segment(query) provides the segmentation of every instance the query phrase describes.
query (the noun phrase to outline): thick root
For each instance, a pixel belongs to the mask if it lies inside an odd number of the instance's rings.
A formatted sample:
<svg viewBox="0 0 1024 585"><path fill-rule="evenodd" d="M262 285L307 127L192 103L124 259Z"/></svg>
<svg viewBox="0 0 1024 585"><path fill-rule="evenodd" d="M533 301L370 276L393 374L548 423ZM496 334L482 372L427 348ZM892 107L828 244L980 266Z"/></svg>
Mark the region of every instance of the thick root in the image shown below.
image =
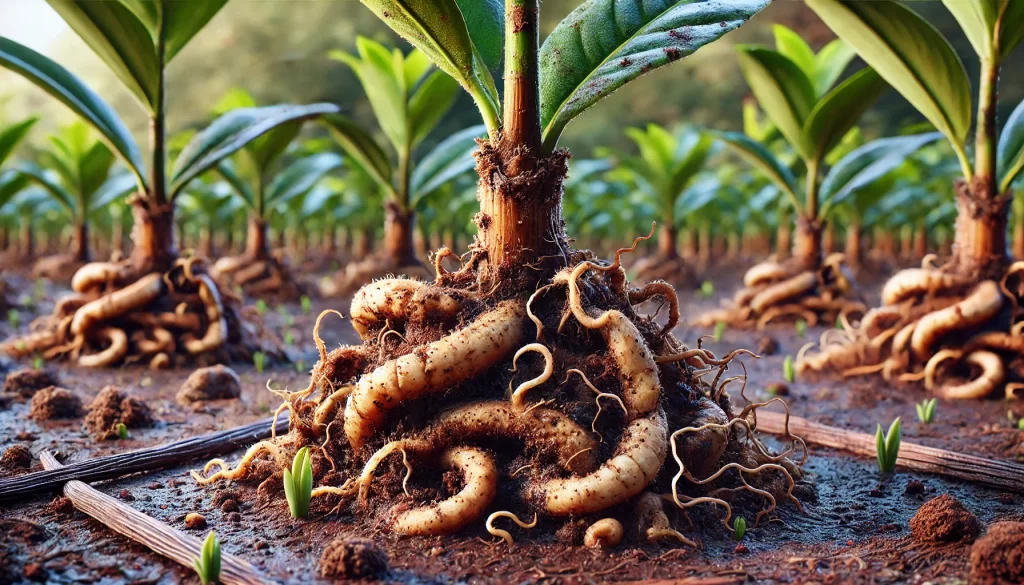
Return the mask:
<svg viewBox="0 0 1024 585"><path fill-rule="evenodd" d="M222 257L210 269L211 276L229 290L240 287L245 294L259 298L273 298L279 300L296 300L306 291L292 275L283 258L273 257L257 260L249 256Z"/></svg>
<svg viewBox="0 0 1024 585"><path fill-rule="evenodd" d="M369 331L384 322L390 322L392 327L402 324L411 319L421 322L428 317L447 319L456 315L462 308L461 302L443 290L421 281L408 279L390 278L375 282L362 288L353 298L350 310L350 317L353 326L362 339L366 340L374 336Z"/></svg>
<svg viewBox="0 0 1024 585"><path fill-rule="evenodd" d="M622 542L624 531L622 525L619 521L613 518L604 518L591 525L585 532L583 542L585 547L592 548L613 548Z"/></svg>

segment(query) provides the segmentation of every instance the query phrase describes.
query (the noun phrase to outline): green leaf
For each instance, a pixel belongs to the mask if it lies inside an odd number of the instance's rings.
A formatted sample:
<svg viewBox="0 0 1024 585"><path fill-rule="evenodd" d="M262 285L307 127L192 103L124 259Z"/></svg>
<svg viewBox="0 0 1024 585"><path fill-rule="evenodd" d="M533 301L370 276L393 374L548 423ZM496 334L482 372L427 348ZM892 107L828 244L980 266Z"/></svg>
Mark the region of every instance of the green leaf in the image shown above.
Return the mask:
<svg viewBox="0 0 1024 585"><path fill-rule="evenodd" d="M1018 0L1000 0L1003 10L1003 14L1000 20L1000 61L1005 61L1009 56L1024 40L1024 26L1020 23L1024 23L1024 4Z"/></svg>
<svg viewBox="0 0 1024 585"><path fill-rule="evenodd" d="M554 149L565 126L582 112L626 83L652 70L687 56L741 25L768 4L767 0L734 0L730 2L697 2L683 0L588 0L563 19L542 45L540 57L540 98L544 145L549 152Z"/></svg>
<svg viewBox="0 0 1024 585"><path fill-rule="evenodd" d="M801 209L801 203L796 194L796 181L790 170L784 165L762 145L743 134L734 132L718 133L714 135L731 147L743 158L752 164L788 195L797 209Z"/></svg>
<svg viewBox="0 0 1024 585"><path fill-rule="evenodd" d="M327 152L313 155L297 160L276 176L267 189L265 207L268 208L288 201L307 192L321 179L329 172L339 167L342 163L342 157L335 153Z"/></svg>
<svg viewBox="0 0 1024 585"><path fill-rule="evenodd" d="M880 424L878 423L876 433L876 453L879 470L882 472L886 472L888 468L885 437ZM289 472L285 471L286 475ZM287 486L287 479L286 481L286 488Z"/></svg>
<svg viewBox="0 0 1024 585"><path fill-rule="evenodd" d="M798 34L784 25L776 24L773 29L776 45L776 51L787 57L799 67L809 79L814 79L817 70L815 53Z"/></svg>
<svg viewBox="0 0 1024 585"><path fill-rule="evenodd" d="M82 155L78 160L79 189L82 197L89 198L107 179L116 157L102 141L95 141Z"/></svg>
<svg viewBox="0 0 1024 585"><path fill-rule="evenodd" d="M804 124L816 103L816 94L811 82L798 65L780 53L762 47L750 46L738 46L738 51L741 70L761 108L778 128L785 138L804 159L813 159L813 146L806 141L803 131Z"/></svg>
<svg viewBox="0 0 1024 585"><path fill-rule="evenodd" d="M349 65L360 80L378 122L384 133L397 151L405 150L409 143L408 93L405 86L406 81L404 67L396 68L396 60L402 60L401 54L396 55L397 59L382 45L364 37L357 37L358 57L341 51L330 52L330 56Z"/></svg>
<svg viewBox="0 0 1024 585"><path fill-rule="evenodd" d="M234 163L231 159L222 159L215 167L216 171L232 189L237 194L249 205L251 209L257 210L257 203L253 192L249 184L239 175Z"/></svg>
<svg viewBox="0 0 1024 585"><path fill-rule="evenodd" d="M360 0L368 7L387 25L427 55L434 64L457 80L473 96L491 134L497 131L500 118L501 106L495 84L480 50L475 45L457 0ZM479 15L473 12L474 19ZM474 33L484 34L482 30Z"/></svg>
<svg viewBox="0 0 1024 585"><path fill-rule="evenodd" d="M128 173L123 173L110 178L90 197L88 205L88 213L92 214L105 208L113 202L131 193L135 190L136 184L133 176Z"/></svg>
<svg viewBox="0 0 1024 585"><path fill-rule="evenodd" d="M7 127L0 131L0 166L7 159L17 146L21 142L38 119L33 117Z"/></svg>
<svg viewBox="0 0 1024 585"><path fill-rule="evenodd" d="M412 134L411 146L415 146L420 143L437 125L454 104L459 94L459 86L449 75L440 71L436 71L428 77L424 81L409 100L408 110L409 124Z"/></svg>
<svg viewBox="0 0 1024 585"><path fill-rule="evenodd" d="M999 185L1000 192L1006 192L1024 167L1024 100L1013 111L1007 120L1002 130L998 144L997 150Z"/></svg>
<svg viewBox="0 0 1024 585"><path fill-rule="evenodd" d="M1001 0L942 0L946 7L958 22L979 57L985 58L991 53L993 36L996 21L998 14L998 4Z"/></svg>
<svg viewBox="0 0 1024 585"><path fill-rule="evenodd" d="M476 139L486 137L486 127L479 125L459 131L443 141L419 161L412 174L410 182L412 194L412 204L414 205L424 197L458 176L472 169L475 165L475 160L472 154L477 147Z"/></svg>
<svg viewBox="0 0 1024 585"><path fill-rule="evenodd" d="M40 167L32 163L22 163L15 170L29 178L32 182L44 189L46 193L65 208L74 217L80 216L80 211L77 204L78 199L75 194L66 189L48 173Z"/></svg>
<svg viewBox="0 0 1024 585"><path fill-rule="evenodd" d="M456 0L464 18L471 40L488 67L493 68L498 66L502 61L504 50L504 0Z"/></svg>
<svg viewBox="0 0 1024 585"><path fill-rule="evenodd" d="M254 140L282 125L338 112L339 108L333 104L319 103L304 106L282 105L233 110L217 119L207 128L195 135L176 160L171 182L171 199L193 179L215 166L220 161L241 149Z"/></svg>
<svg viewBox="0 0 1024 585"><path fill-rule="evenodd" d="M887 471L892 471L895 467L901 443L901 418L897 417L890 426L886 435L885 445L886 459L888 466Z"/></svg>
<svg viewBox="0 0 1024 585"><path fill-rule="evenodd" d="M156 111L162 72L162 65L157 57L154 38L143 22L121 2L116 1L46 0L50 5L104 62L131 93L152 113Z"/></svg>
<svg viewBox="0 0 1024 585"><path fill-rule="evenodd" d="M9 39L0 37L0 64L23 76L64 104L97 130L112 149L124 160L143 187L147 187L141 154L131 134L117 115L100 97L64 68L46 57Z"/></svg>
<svg viewBox="0 0 1024 585"><path fill-rule="evenodd" d="M352 160L391 196L395 196L395 189L391 181L392 169L385 153L372 137L348 118L339 114L325 116L324 121L335 138Z"/></svg>
<svg viewBox="0 0 1024 585"><path fill-rule="evenodd" d="M27 175L12 170L8 171L0 172L0 207L1 209L19 193L25 189L31 183Z"/></svg>
<svg viewBox="0 0 1024 585"><path fill-rule="evenodd" d="M806 0L808 4L828 26L854 50L962 152L971 123L971 87L963 64L946 39L930 24L910 9L892 0L857 2L849 0Z"/></svg>
<svg viewBox="0 0 1024 585"><path fill-rule="evenodd" d="M811 159L820 161L858 121L863 113L889 88L886 83L872 68L866 68L857 72L820 99L807 118L803 128L804 142L810 149Z"/></svg>
<svg viewBox="0 0 1024 585"><path fill-rule="evenodd" d="M815 57L815 72L813 78L816 95L823 96L841 76L843 72L856 55L855 51L847 44L840 39L835 39L827 44Z"/></svg>
<svg viewBox="0 0 1024 585"><path fill-rule="evenodd" d="M169 63L187 44L220 10L229 0L205 0L199 1L161 0L163 15L163 32L165 45L164 54L164 62Z"/></svg>
<svg viewBox="0 0 1024 585"><path fill-rule="evenodd" d="M834 205L841 203L859 190L875 182L904 163L912 155L926 145L940 138L942 134L935 132L925 134L877 139L854 150L835 165L824 178L820 190L821 201Z"/></svg>

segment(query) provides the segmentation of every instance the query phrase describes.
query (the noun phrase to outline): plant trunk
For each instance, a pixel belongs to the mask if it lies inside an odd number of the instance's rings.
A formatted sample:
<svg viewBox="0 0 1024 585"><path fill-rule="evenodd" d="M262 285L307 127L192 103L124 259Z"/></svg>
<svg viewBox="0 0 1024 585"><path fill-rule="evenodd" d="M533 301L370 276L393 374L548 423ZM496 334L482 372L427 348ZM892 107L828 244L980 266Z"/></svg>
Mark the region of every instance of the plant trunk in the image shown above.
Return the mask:
<svg viewBox="0 0 1024 585"><path fill-rule="evenodd" d="M821 221L804 217L798 217L796 224L796 236L793 243L793 257L803 269L814 270L821 266L822 254L822 238L823 226Z"/></svg>
<svg viewBox="0 0 1024 585"><path fill-rule="evenodd" d="M835 231L832 223L826 223L822 237L822 251L823 255L827 255L833 253L835 249Z"/></svg>
<svg viewBox="0 0 1024 585"><path fill-rule="evenodd" d="M928 238L926 222L922 219L917 227L914 237L914 260L921 260L928 252Z"/></svg>
<svg viewBox="0 0 1024 585"><path fill-rule="evenodd" d="M251 216L247 223L246 246L243 255L251 260L256 261L266 260L269 256L269 249L267 235L267 226L265 221L255 216Z"/></svg>
<svg viewBox="0 0 1024 585"><path fill-rule="evenodd" d="M702 224L698 231L698 247L697 266L699 273L704 271L709 267L712 252L711 248L712 246L710 225Z"/></svg>
<svg viewBox="0 0 1024 585"><path fill-rule="evenodd" d="M368 255L372 248L374 239L374 233L372 228L365 228L354 238L353 247L353 254L355 258L360 259Z"/></svg>
<svg viewBox="0 0 1024 585"><path fill-rule="evenodd" d="M83 220L79 220L74 227L72 246L72 253L76 261L85 263L90 261L91 256L90 252L89 231L87 222Z"/></svg>
<svg viewBox="0 0 1024 585"><path fill-rule="evenodd" d="M34 236L31 223L27 217L21 222L19 235L20 243L20 254L23 258L28 259L34 256L35 250L35 245Z"/></svg>
<svg viewBox="0 0 1024 585"><path fill-rule="evenodd" d="M688 228L683 231L682 239L683 237L683 257L690 260L696 258L698 254L698 249L697 236L694 230Z"/></svg>
<svg viewBox="0 0 1024 585"><path fill-rule="evenodd" d="M668 224L658 233L658 255L664 259L673 259L678 257L677 245L678 235L678 230L674 225Z"/></svg>
<svg viewBox="0 0 1024 585"><path fill-rule="evenodd" d="M414 237L415 217L413 212L409 210L402 210L396 203L388 201L385 206L385 214L383 250L384 257L398 266L410 266L419 264L415 251Z"/></svg>
<svg viewBox="0 0 1024 585"><path fill-rule="evenodd" d="M1000 279L1009 262L1006 239L1010 200L1009 194L996 195L991 181L978 176L969 184L964 181L957 182L957 215L955 236L952 251L951 269L958 273L972 276L978 279Z"/></svg>
<svg viewBox="0 0 1024 585"><path fill-rule="evenodd" d="M780 221L776 233L776 256L779 261L786 259L789 255L792 244L792 233L787 216L784 221Z"/></svg>
<svg viewBox="0 0 1024 585"><path fill-rule="evenodd" d="M847 228L845 246L845 258L848 264L854 269L859 269L862 258L861 228L858 223L851 223Z"/></svg>
<svg viewBox="0 0 1024 585"><path fill-rule="evenodd" d="M170 269L176 257L174 234L175 228L173 206L169 204L160 204L138 197L132 201L132 210L134 221L132 232L133 247L129 262L139 275L155 272L164 272Z"/></svg>

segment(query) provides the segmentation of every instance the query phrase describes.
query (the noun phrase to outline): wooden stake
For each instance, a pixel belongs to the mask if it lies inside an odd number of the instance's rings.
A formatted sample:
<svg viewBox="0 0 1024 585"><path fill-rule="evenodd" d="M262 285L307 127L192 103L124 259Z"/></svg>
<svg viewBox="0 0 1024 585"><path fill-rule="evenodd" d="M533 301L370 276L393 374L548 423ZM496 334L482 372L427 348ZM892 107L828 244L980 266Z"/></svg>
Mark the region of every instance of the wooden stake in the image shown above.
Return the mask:
<svg viewBox="0 0 1024 585"><path fill-rule="evenodd" d="M64 493L78 509L115 531L180 564L192 569L193 561L201 555L202 541L157 520L79 481L73 480L65 484ZM222 566L218 582L224 585L256 585L271 582L253 566L241 558L222 552L221 557ZM39 455L44 468L56 470L63 467L50 453L44 452Z"/></svg>
<svg viewBox="0 0 1024 585"><path fill-rule="evenodd" d="M56 490L68 480L77 480L89 482L116 478L136 473L147 473L174 466L197 459L230 452L269 437L271 433L272 419L267 419L256 423L164 445L82 461L54 469L26 474L0 481L0 502L17 499ZM288 417L278 420L276 433L285 433L288 428Z"/></svg>
<svg viewBox="0 0 1024 585"><path fill-rule="evenodd" d="M902 441L897 460L897 466L920 472L949 476L998 489L1024 493L1024 465L1009 461L995 460ZM789 417L789 433L800 437L807 443L850 452L867 457L877 457L875 436L816 423L802 417ZM785 413L758 411L757 416L757 429L771 434L782 435L786 434Z"/></svg>

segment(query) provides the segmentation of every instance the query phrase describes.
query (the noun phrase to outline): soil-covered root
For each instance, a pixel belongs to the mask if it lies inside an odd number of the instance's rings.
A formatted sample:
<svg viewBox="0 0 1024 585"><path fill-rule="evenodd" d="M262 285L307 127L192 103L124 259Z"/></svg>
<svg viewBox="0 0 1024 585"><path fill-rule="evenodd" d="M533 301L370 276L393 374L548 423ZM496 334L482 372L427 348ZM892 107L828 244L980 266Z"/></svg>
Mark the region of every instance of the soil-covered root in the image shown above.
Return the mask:
<svg viewBox="0 0 1024 585"><path fill-rule="evenodd" d="M292 274L283 255L271 255L265 258L258 258L243 254L244 255L220 258L210 269L210 275L230 291L239 286L246 295L258 298L270 298L281 301L296 300L306 292Z"/></svg>
<svg viewBox="0 0 1024 585"><path fill-rule="evenodd" d="M913 538L921 542L934 543L941 543L961 541L972 542L981 531L981 525L977 518L957 500L948 494L943 494L923 504L911 519L909 524Z"/></svg>
<svg viewBox="0 0 1024 585"><path fill-rule="evenodd" d="M613 518L605 518L597 521L589 527L587 529L584 536L583 545L592 548L612 548L621 543L624 533L623 525L617 520Z"/></svg>
<svg viewBox="0 0 1024 585"><path fill-rule="evenodd" d="M764 262L749 269L744 275L744 288L738 291L730 302L725 302L722 309L706 313L695 321L696 326L706 327L721 322L733 327L763 329L773 322L802 319L809 325L820 323L834 323L838 319L863 314L866 308L855 288L852 278L846 274L843 254L831 254L816 268L810 269L799 263Z"/></svg>
<svg viewBox="0 0 1024 585"><path fill-rule="evenodd" d="M735 414L725 387L745 380L745 375L723 376L744 350L717 357L705 349L690 350L650 317L637 315L633 305L655 295L678 307L674 291L662 282L651 288L631 288L619 261L624 248L611 263L594 260L588 252L574 252L568 266L523 295L478 286L472 260L458 273L444 273L432 284L391 278L370 284L353 302L352 319L364 343L328 350L315 334L320 355L306 390L279 392L291 426L288 433L254 445L235 466L216 459L194 475L200 484L229 480L276 482L299 448L311 447L315 510L342 510L383 519L394 533L422 535L447 534L476 523L505 540L510 520L522 528L534 525L525 519L546 517L571 526L572 542L583 540L587 524L618 511L636 510L643 539L693 544L674 524L694 505L711 504L726 530L734 507L762 506L759 519L787 500L800 508L792 493L799 470L788 458L799 446L798 438L783 453L771 453L755 438L756 410L770 403L750 404Z"/></svg>
<svg viewBox="0 0 1024 585"><path fill-rule="evenodd" d="M275 357L281 353L272 342L263 339L258 325L242 320L239 298L221 293L199 258L178 259L169 271L140 274L129 264L103 262L86 264L72 278L73 294L60 300L52 313L33 322L30 334L0 343L0 353L23 358L38 354L48 359L65 356L85 367L107 367L123 363L144 362L157 369L181 362L220 362L250 359L256 349Z"/></svg>
<svg viewBox="0 0 1024 585"><path fill-rule="evenodd" d="M963 399L986 397L1004 388L1009 397L1024 384L1024 370L1020 366L1020 359L1024 354L1024 313L1021 309L1023 263L1010 266L1001 280L983 280L973 283L967 276L933 267L905 270L898 273L884 286L882 298L885 304L866 313L860 321L846 324L843 331L827 340L823 338L817 352L802 350L796 364L798 374L828 370L838 371L847 376L880 374L887 380L910 382L923 381L927 389L942 397Z"/></svg>
<svg viewBox="0 0 1024 585"><path fill-rule="evenodd" d="M1009 585L1024 582L1024 522L997 522L989 526L987 532L972 545L970 556L970 583L980 585Z"/></svg>
<svg viewBox="0 0 1024 585"><path fill-rule="evenodd" d="M241 381L237 373L231 368L221 365L197 369L189 375L176 396L178 402L186 405L205 401L236 399L241 395Z"/></svg>
<svg viewBox="0 0 1024 585"><path fill-rule="evenodd" d="M89 412L86 416L85 421L86 428L90 431L97 440L106 440L115 439L119 437L118 426L122 424L129 429L143 428L153 426L154 418L148 404L136 397L124 394L115 386L107 386L100 391L89 406Z"/></svg>

